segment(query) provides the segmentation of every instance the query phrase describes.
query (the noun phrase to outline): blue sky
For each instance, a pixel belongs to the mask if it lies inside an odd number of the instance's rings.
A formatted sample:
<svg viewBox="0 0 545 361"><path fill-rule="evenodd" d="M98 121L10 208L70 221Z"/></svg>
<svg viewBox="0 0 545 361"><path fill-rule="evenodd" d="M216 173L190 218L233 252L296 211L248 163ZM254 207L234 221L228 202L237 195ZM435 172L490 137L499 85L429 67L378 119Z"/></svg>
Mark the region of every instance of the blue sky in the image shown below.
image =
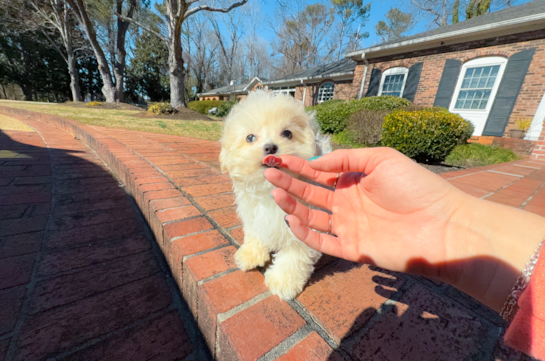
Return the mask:
<svg viewBox="0 0 545 361"><path fill-rule="evenodd" d="M408 11L413 9L409 0L382 0L378 1L371 1L371 13L368 21L365 25L364 31L368 32L370 36L362 41L363 47L374 45L381 42L381 38L377 36L374 28L379 21L385 19L385 15L390 8L397 7L403 11ZM266 0L262 1L256 0L249 1L255 1L260 5L261 15L263 18L267 16L273 17L274 11L276 7L276 0ZM433 28L430 23L430 19L417 19L416 25L408 32L404 35L413 35ZM274 39L274 34L270 29L268 24L264 22L260 29L260 36L269 42ZM491 11L497 11L499 6L505 7L505 1L499 0L493 0ZM307 5L319 2L330 5L330 0L306 0ZM511 3L514 6L530 1L531 0L512 0ZM462 20L462 11L460 11L460 16ZM466 0L462 0L461 3L464 4Z"/></svg>

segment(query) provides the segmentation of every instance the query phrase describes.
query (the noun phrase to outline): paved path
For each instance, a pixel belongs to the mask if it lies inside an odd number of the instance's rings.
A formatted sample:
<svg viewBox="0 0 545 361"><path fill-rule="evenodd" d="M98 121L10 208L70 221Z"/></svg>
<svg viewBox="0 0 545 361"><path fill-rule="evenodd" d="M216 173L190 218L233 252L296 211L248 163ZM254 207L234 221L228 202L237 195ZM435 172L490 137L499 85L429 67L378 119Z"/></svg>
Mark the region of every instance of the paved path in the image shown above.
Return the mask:
<svg viewBox="0 0 545 361"><path fill-rule="evenodd" d="M66 132L37 121L26 121L38 132L0 132L0 360L208 360L208 352L192 317L168 271L163 258L131 200L98 157L84 145Z"/></svg>
<svg viewBox="0 0 545 361"><path fill-rule="evenodd" d="M113 155L110 162L126 163L125 171L133 181L135 199L145 207L144 217L148 220L183 292L211 350L224 360L459 360L525 360L529 358L506 347L500 340L506 325L496 313L448 285L430 280L327 257L322 258L309 284L294 302L284 303L268 293L259 272L241 273L232 262L232 255L244 236L234 208L230 180L218 171L219 143L188 138L97 127L92 127ZM200 341L184 308L159 262L159 268L152 276L141 266L124 270L120 264L132 267L125 259L150 254L149 237L140 253L134 235L144 233L128 207L118 206L125 195L92 152L65 132L28 119L22 120L37 129L51 148L49 158L39 135L26 133L9 133L14 151L1 153L9 157L1 163L0 194L13 214L0 225L0 232L33 232L38 240L16 234L0 236L0 274L13 277L0 277L0 320L0 347L0 356L7 350L9 359L30 352L40 352L36 359L135 359L150 352L148 359L169 360L168 356L152 354L176 349L180 358L199 349ZM520 161L512 163L441 174L452 184L473 195L545 215L545 162ZM173 326L165 327L161 317L172 317ZM46 216L53 194L52 213ZM181 323L173 314L183 315ZM130 283L126 277L140 278ZM21 182L18 177L31 178Z"/></svg>

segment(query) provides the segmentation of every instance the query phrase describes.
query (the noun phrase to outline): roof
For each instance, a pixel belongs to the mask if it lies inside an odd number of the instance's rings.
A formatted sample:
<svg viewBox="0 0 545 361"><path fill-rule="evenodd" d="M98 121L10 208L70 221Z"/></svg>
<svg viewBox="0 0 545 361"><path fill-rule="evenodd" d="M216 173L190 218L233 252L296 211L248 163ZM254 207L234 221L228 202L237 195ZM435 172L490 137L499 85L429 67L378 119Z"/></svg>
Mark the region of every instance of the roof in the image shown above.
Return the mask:
<svg viewBox="0 0 545 361"><path fill-rule="evenodd" d="M486 38L519 33L532 30L545 29L545 0L535 0L524 4L480 16L457 23L441 27L397 40L387 42L361 50L346 54L346 56L355 59L361 58L362 53L367 58L429 48ZM378 54L373 57L373 53Z"/></svg>
<svg viewBox="0 0 545 361"><path fill-rule="evenodd" d="M357 63L349 58L344 58L340 60L332 63L319 66L296 73L266 82L263 84L270 85L280 83L284 83L302 80L318 79L346 75L353 75Z"/></svg>
<svg viewBox="0 0 545 361"><path fill-rule="evenodd" d="M198 96L222 95L226 95L234 93L244 93L248 91L256 82L261 82L260 78L254 77L250 82L246 82L241 84L233 85L229 85L214 89L204 92L197 94Z"/></svg>

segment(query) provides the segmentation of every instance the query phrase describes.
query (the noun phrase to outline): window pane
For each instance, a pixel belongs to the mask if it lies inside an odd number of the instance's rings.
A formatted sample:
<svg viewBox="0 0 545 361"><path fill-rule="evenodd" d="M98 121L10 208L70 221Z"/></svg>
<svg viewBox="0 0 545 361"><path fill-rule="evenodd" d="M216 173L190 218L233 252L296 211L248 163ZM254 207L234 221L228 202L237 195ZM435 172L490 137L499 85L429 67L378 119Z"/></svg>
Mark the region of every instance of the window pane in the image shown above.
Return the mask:
<svg viewBox="0 0 545 361"><path fill-rule="evenodd" d="M496 66L477 67L467 69L462 82L455 106L456 109L485 109L489 99L491 91L494 86L500 65L494 65Z"/></svg>
<svg viewBox="0 0 545 361"><path fill-rule="evenodd" d="M385 77L382 89L382 95L387 95L401 97L401 91L403 87L405 79L405 74L399 74L397 75L389 75Z"/></svg>
<svg viewBox="0 0 545 361"><path fill-rule="evenodd" d="M333 98L334 90L334 85L332 82L328 82L321 85L319 89L318 96L318 102L320 103ZM294 90L292 94L289 95L295 96L294 95Z"/></svg>

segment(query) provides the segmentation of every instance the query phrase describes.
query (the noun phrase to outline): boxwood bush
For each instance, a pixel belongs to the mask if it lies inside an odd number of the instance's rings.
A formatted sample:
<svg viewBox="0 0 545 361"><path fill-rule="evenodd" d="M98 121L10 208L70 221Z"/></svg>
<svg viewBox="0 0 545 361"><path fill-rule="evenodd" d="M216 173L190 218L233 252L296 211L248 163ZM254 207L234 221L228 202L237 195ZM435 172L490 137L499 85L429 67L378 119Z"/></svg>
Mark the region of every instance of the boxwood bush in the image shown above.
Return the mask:
<svg viewBox="0 0 545 361"><path fill-rule="evenodd" d="M378 110L389 110L412 105L411 101L402 98L391 96L377 96L348 101L349 102L337 101L327 101L319 105L307 108L316 111L316 119L321 128L322 132L336 134L340 132L346 128L347 122L350 116L356 112L363 109Z"/></svg>
<svg viewBox="0 0 545 361"><path fill-rule="evenodd" d="M159 114L159 115L176 113L177 111L176 109L172 107L169 103L163 102L164 103L159 103L151 105L147 110L148 113Z"/></svg>
<svg viewBox="0 0 545 361"><path fill-rule="evenodd" d="M204 100L202 101L193 101L188 103L188 108L189 108L202 114L207 115L208 115L208 110L209 110L215 107L219 107L222 103L222 101L216 100Z"/></svg>
<svg viewBox="0 0 545 361"><path fill-rule="evenodd" d="M411 112L403 110L397 110L386 116L383 124L382 145L391 147L420 162L431 163L443 161L456 145L466 142L473 130L473 125L456 114L450 113L441 108L428 108Z"/></svg>
<svg viewBox="0 0 545 361"><path fill-rule="evenodd" d="M223 117L228 115L231 109L236 103L235 101L226 101L222 103L221 103L216 113L216 116Z"/></svg>

